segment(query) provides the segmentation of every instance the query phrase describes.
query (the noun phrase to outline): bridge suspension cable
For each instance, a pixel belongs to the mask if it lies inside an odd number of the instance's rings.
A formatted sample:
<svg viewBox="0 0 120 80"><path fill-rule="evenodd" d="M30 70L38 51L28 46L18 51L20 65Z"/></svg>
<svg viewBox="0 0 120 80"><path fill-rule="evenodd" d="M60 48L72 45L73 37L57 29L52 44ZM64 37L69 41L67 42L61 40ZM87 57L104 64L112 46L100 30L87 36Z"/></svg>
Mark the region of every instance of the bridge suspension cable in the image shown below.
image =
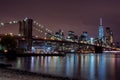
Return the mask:
<svg viewBox="0 0 120 80"><path fill-rule="evenodd" d="M42 37L46 36L47 34L51 34L49 35L53 36L52 31L39 23L38 22L33 20L33 26L32 24L34 31L35 29L38 33L39 31L39 33L41 36ZM29 18L26 18L22 20L17 20L6 22L3 23L3 22L0 23L0 27L5 27L9 25L18 24L19 24L19 21L25 21Z"/></svg>
<svg viewBox="0 0 120 80"><path fill-rule="evenodd" d="M44 26L35 21L33 23L33 29L39 32L42 36L42 37L46 37L47 34L51 35L52 36L53 36L52 31L47 28Z"/></svg>
<svg viewBox="0 0 120 80"><path fill-rule="evenodd" d="M52 31L50 29L46 28L44 28L46 27L42 25L35 21L33 21L33 25L36 25L34 26L40 28L40 29L45 31L47 33L52 33Z"/></svg>
<svg viewBox="0 0 120 80"><path fill-rule="evenodd" d="M17 21L10 21L5 23L1 22L0 25L0 27L3 27L8 25L17 24L19 22Z"/></svg>

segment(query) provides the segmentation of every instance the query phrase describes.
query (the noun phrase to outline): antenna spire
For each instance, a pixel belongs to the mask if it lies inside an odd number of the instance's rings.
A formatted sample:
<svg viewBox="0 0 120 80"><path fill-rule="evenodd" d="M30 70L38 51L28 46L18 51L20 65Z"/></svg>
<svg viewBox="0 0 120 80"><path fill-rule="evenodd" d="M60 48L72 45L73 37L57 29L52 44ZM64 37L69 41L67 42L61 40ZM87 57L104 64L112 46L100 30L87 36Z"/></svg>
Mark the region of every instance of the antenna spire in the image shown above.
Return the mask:
<svg viewBox="0 0 120 80"><path fill-rule="evenodd" d="M100 26L102 26L102 16L100 19Z"/></svg>

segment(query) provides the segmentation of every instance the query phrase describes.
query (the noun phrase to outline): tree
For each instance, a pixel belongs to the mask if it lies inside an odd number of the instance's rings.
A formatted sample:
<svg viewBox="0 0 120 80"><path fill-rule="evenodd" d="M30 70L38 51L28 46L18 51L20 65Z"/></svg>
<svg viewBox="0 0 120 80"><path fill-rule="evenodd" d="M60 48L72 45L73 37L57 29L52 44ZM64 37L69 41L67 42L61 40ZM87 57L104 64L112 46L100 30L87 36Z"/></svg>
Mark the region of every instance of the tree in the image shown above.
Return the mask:
<svg viewBox="0 0 120 80"><path fill-rule="evenodd" d="M5 49L9 51L14 50L16 49L17 43L14 37L9 35L6 35L1 38L1 43L0 41L1 45L4 47L4 51Z"/></svg>

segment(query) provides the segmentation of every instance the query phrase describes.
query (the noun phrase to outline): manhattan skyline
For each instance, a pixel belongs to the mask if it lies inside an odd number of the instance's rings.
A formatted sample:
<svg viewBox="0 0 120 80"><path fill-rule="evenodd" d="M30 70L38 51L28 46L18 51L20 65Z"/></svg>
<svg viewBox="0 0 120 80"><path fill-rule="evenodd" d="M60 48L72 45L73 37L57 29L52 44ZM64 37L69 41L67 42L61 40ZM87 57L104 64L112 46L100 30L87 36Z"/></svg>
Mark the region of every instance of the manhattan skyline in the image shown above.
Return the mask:
<svg viewBox="0 0 120 80"><path fill-rule="evenodd" d="M59 31L57 30L62 29L65 33L66 35L69 30L72 30L78 35L82 34L83 31L87 31L90 37L98 37L99 19L101 17L103 18L103 22L104 30L106 27L110 27L112 30L115 41L120 41L119 34L119 30L120 22L119 24L120 18L120 13L119 9L120 5L119 6L120 1L118 0L109 0L111 1L105 0L97 0L99 1L93 0L92 1L86 0L65 0L67 1L61 0L49 0L51 1L45 0L18 0L20 1L12 0L11 1L5 0L1 0L0 3L0 7L1 11L0 16L0 22L8 22L10 21L24 19L25 17L29 17L34 19L35 20L48 28L54 32ZM10 30L10 26L6 29L6 33L8 28L8 30ZM13 31L16 31L16 28L12 28Z"/></svg>

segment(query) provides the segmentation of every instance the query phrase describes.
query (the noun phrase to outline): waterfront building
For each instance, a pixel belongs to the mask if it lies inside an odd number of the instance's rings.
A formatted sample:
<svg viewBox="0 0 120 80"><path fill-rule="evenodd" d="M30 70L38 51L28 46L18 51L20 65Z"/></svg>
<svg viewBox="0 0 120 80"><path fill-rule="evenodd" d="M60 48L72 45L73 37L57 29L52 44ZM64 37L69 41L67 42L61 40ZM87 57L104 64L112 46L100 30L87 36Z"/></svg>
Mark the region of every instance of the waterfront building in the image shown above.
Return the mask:
<svg viewBox="0 0 120 80"><path fill-rule="evenodd" d="M116 48L120 48L120 42L115 42L115 46Z"/></svg>
<svg viewBox="0 0 120 80"><path fill-rule="evenodd" d="M112 46L113 44L113 33L111 29L109 28L111 27L106 27L106 32L105 36L106 40L106 45Z"/></svg>
<svg viewBox="0 0 120 80"><path fill-rule="evenodd" d="M75 41L75 32L73 31L68 31L68 35L66 39L69 41Z"/></svg>
<svg viewBox="0 0 120 80"><path fill-rule="evenodd" d="M55 39L58 40L63 40L64 38L64 34L62 30L59 30L59 31L55 33Z"/></svg>
<svg viewBox="0 0 120 80"><path fill-rule="evenodd" d="M78 42L78 35L75 35L74 37L74 41L77 42Z"/></svg>
<svg viewBox="0 0 120 80"><path fill-rule="evenodd" d="M79 38L80 41L84 41L84 37L85 37L82 33Z"/></svg>
<svg viewBox="0 0 120 80"><path fill-rule="evenodd" d="M64 38L64 34L63 30L60 29L59 31L60 37L63 41Z"/></svg>
<svg viewBox="0 0 120 80"><path fill-rule="evenodd" d="M94 44L94 38L91 37L90 40L90 44Z"/></svg>
<svg viewBox="0 0 120 80"><path fill-rule="evenodd" d="M60 36L59 32L55 32L55 39L59 40L60 38Z"/></svg>
<svg viewBox="0 0 120 80"><path fill-rule="evenodd" d="M88 32L84 31L83 34L84 37L83 38L84 41L88 41Z"/></svg>
<svg viewBox="0 0 120 80"><path fill-rule="evenodd" d="M88 40L88 32L84 31L79 38L79 41L82 42L86 43Z"/></svg>
<svg viewBox="0 0 120 80"><path fill-rule="evenodd" d="M46 36L47 39L51 39L52 35L51 33L47 33Z"/></svg>

